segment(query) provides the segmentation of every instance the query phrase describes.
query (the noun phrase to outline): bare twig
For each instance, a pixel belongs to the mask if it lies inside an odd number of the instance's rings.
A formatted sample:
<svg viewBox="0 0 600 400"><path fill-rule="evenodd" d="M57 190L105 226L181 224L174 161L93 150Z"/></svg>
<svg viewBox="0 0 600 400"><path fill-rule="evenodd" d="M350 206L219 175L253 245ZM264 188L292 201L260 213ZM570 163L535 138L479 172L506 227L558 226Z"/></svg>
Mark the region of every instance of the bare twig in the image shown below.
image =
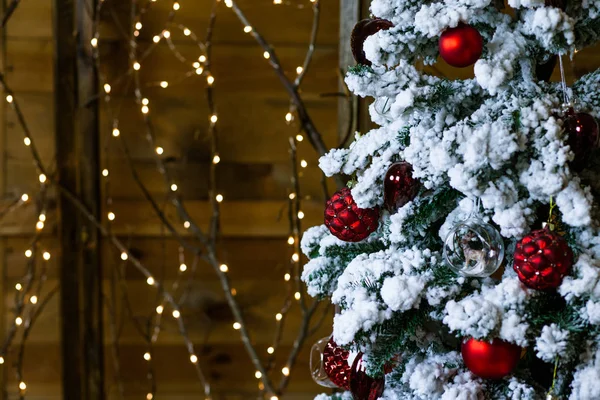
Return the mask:
<svg viewBox="0 0 600 400"><path fill-rule="evenodd" d="M12 0L12 2L7 6L1 23L0 28L4 28L10 19L17 8L20 2L20 0Z"/></svg>

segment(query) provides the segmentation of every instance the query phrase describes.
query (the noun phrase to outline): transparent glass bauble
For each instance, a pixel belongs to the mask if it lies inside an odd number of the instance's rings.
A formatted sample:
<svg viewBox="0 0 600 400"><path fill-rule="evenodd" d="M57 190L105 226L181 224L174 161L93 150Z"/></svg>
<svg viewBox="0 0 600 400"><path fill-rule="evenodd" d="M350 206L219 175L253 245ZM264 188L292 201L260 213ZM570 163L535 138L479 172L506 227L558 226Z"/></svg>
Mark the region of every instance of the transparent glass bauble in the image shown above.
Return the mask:
<svg viewBox="0 0 600 400"><path fill-rule="evenodd" d="M389 121L393 119L390 112L392 103L393 103L392 99L385 97L379 97L374 101L373 106L373 110L380 116Z"/></svg>
<svg viewBox="0 0 600 400"><path fill-rule="evenodd" d="M311 375L314 381L321 386L332 388L337 388L337 386L332 382L328 376L324 367L324 351L329 341L330 337L324 337L316 342L312 347L311 351L310 360L310 365Z"/></svg>
<svg viewBox="0 0 600 400"><path fill-rule="evenodd" d="M504 243L500 234L492 225L487 223L476 217L470 217L465 221L458 224L451 230L446 238L444 246L444 259L451 269L463 276L472 277L487 277L491 275L499 269L504 259Z"/></svg>

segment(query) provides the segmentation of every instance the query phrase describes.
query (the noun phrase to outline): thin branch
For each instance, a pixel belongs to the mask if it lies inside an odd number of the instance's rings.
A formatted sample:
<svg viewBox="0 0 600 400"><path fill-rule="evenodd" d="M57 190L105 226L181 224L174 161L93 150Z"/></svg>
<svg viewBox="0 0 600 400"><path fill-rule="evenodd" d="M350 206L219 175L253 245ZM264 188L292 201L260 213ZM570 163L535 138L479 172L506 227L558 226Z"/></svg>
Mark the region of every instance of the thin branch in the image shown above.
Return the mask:
<svg viewBox="0 0 600 400"><path fill-rule="evenodd" d="M12 0L12 1L7 7L1 22L0 29L1 29L5 28L8 22L17 8L20 2L20 0Z"/></svg>

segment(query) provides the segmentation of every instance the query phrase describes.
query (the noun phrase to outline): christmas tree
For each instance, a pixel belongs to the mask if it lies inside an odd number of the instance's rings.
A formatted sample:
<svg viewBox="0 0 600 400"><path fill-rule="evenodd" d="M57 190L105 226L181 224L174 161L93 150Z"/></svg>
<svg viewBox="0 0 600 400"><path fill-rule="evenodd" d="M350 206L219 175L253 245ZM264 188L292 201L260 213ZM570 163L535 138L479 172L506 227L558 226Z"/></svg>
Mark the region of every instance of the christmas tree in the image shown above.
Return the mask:
<svg viewBox="0 0 600 400"><path fill-rule="evenodd" d="M350 177L349 187L337 192L326 205L324 225L308 229L301 244L308 259L302 278L313 297L329 297L337 307L332 337L320 341L315 348L322 365L313 365L313 376L321 385L348 390L332 398L377 399L600 399L600 214L595 200L600 194L597 116L600 109L600 70L587 74L570 86L563 82L548 82L554 65L570 62L568 57L600 40L600 0L591 0L549 4L539 0L508 0L508 4L486 0L421 1L407 0L372 0L371 11L375 18L359 22L353 33L352 50L359 64L347 73L346 84L357 96L374 98L369 114L379 127L357 137L348 149L336 149L321 158L320 167L327 176L342 174ZM474 79L452 80L425 74L422 66L437 63L439 56L456 69L474 64Z"/></svg>

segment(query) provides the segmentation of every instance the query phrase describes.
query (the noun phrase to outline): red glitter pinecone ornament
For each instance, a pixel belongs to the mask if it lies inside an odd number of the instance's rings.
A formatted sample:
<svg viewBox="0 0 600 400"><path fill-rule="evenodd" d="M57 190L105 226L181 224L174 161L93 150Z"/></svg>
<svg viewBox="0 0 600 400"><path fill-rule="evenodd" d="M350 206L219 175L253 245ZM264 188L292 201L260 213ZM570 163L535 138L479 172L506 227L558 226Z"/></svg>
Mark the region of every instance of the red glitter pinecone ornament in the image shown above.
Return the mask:
<svg viewBox="0 0 600 400"><path fill-rule="evenodd" d="M545 290L557 288L561 283L564 276L569 273L573 263L573 254L566 241L563 237L552 231L547 228L532 232L517 243L516 250L514 256L514 263L513 267L519 278L522 283L531 288L539 290Z"/></svg>
<svg viewBox="0 0 600 400"><path fill-rule="evenodd" d="M326 373L330 380L337 386L346 390L350 390L350 378L351 368L348 364L349 351L337 346L337 345L331 337L323 351L323 366Z"/></svg>
<svg viewBox="0 0 600 400"><path fill-rule="evenodd" d="M325 224L333 235L344 241L351 242L358 242L364 239L377 229L379 222L379 209L375 208L363 209L359 208L354 201L349 188L344 188L334 194L327 203L325 211Z"/></svg>

